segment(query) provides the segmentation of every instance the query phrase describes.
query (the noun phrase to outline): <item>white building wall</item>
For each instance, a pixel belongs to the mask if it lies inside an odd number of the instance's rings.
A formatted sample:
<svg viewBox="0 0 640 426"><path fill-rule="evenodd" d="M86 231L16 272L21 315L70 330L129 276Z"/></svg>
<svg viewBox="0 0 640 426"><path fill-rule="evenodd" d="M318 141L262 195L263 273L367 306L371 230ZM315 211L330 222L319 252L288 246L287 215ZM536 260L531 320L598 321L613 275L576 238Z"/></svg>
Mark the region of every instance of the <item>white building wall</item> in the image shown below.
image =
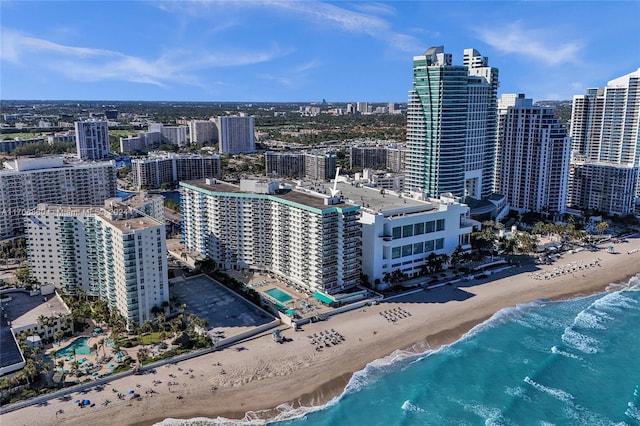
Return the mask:
<svg viewBox="0 0 640 426"><path fill-rule="evenodd" d="M434 210L405 213L402 208L393 213L380 214L364 208L360 221L362 225L362 273L369 277L369 281L373 282L377 279L383 281L384 275L399 269L411 277L416 276L421 272L422 266L427 264L427 258L431 253L440 254L451 254L459 244L466 250L470 250L470 235L472 231L471 225L466 222L469 212L468 206L456 203L447 204L433 201ZM407 246L411 246L410 252Z"/></svg>
<svg viewBox="0 0 640 426"><path fill-rule="evenodd" d="M36 207L38 203L45 203L71 205L101 205L105 199L116 196L116 170L114 162L84 163L65 165L61 158L45 158L47 159L19 160L9 163L10 167L0 171L0 238L5 238L20 234L24 225L22 214Z"/></svg>
<svg viewBox="0 0 640 426"><path fill-rule="evenodd" d="M313 291L317 290L334 293L359 283L360 269L358 249L360 238L358 207L352 205L345 208L328 206L324 209L310 208L303 204L287 202L268 194L224 193L231 185L225 184L224 190L216 189L214 185L206 190L182 182L181 189L183 196L183 242L188 248L214 260L222 267L228 269L264 269L279 275L282 279Z"/></svg>
<svg viewBox="0 0 640 426"><path fill-rule="evenodd" d="M99 207L78 207L50 206L42 204L26 216L28 255L31 274L42 284L53 284L63 292L75 293L79 288L88 294L108 301L110 307L116 309L133 325L152 319L151 309L155 306L159 307L169 299L166 252L166 241L164 224L150 217L142 216L127 221L112 217L110 213ZM132 223L128 228L125 223Z"/></svg>
<svg viewBox="0 0 640 426"><path fill-rule="evenodd" d="M110 148L108 132L108 123L105 121L85 121L85 122L75 122L75 132L77 153L77 157L83 160L94 161L102 160L109 157L110 153Z"/></svg>
<svg viewBox="0 0 640 426"><path fill-rule="evenodd" d="M220 153L226 154L227 153L234 154L255 152L254 117L226 116L218 117L217 123L219 135Z"/></svg>

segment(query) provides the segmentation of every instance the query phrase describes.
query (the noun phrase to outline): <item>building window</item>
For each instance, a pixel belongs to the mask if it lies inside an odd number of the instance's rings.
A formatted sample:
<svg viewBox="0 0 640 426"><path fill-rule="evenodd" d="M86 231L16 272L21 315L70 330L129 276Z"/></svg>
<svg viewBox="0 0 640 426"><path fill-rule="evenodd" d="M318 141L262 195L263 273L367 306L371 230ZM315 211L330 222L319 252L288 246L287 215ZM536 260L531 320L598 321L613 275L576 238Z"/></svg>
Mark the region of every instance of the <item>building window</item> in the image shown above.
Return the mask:
<svg viewBox="0 0 640 426"><path fill-rule="evenodd" d="M415 224L414 230L414 234L417 235L419 235L424 234L425 230L425 224L421 222L422 223L419 223Z"/></svg>
<svg viewBox="0 0 640 426"><path fill-rule="evenodd" d="M434 221L430 221L425 223L425 229L426 233L431 233L435 231L435 223Z"/></svg>
<svg viewBox="0 0 640 426"><path fill-rule="evenodd" d="M398 239L402 237L402 228L400 227L394 227L393 230L392 234L394 239Z"/></svg>
<svg viewBox="0 0 640 426"><path fill-rule="evenodd" d="M440 239L435 240L436 250L443 249L444 245L444 238L440 238Z"/></svg>
<svg viewBox="0 0 640 426"><path fill-rule="evenodd" d="M445 228L445 219L438 219L436 223L436 231L443 231Z"/></svg>
<svg viewBox="0 0 640 426"><path fill-rule="evenodd" d="M402 247L402 257L411 256L412 254L412 244L410 244Z"/></svg>
<svg viewBox="0 0 640 426"><path fill-rule="evenodd" d="M424 252L430 252L434 251L434 241L432 240L428 241L427 240L424 244Z"/></svg>
<svg viewBox="0 0 640 426"><path fill-rule="evenodd" d="M401 247L393 247L392 250L392 259L395 259L400 257L401 255Z"/></svg>
<svg viewBox="0 0 640 426"><path fill-rule="evenodd" d="M415 243L413 246L413 254L416 254L423 253L424 247L422 242L418 242L420 243Z"/></svg>
<svg viewBox="0 0 640 426"><path fill-rule="evenodd" d="M403 238L409 237L413 236L413 225L407 225L403 226Z"/></svg>

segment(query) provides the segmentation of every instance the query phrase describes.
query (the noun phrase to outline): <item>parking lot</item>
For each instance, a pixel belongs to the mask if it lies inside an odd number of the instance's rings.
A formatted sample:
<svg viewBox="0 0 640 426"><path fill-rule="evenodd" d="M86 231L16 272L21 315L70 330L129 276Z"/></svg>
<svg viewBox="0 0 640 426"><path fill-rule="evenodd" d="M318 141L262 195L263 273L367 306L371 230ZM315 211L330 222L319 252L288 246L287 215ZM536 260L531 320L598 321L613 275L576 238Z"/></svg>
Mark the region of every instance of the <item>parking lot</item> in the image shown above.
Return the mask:
<svg viewBox="0 0 640 426"><path fill-rule="evenodd" d="M187 278L183 281L174 282L170 287L170 293L177 298L180 304L186 304L185 314L191 314L208 321L210 334L221 337L229 337L273 321L274 317L269 315L261 309L246 301L219 283L204 275Z"/></svg>

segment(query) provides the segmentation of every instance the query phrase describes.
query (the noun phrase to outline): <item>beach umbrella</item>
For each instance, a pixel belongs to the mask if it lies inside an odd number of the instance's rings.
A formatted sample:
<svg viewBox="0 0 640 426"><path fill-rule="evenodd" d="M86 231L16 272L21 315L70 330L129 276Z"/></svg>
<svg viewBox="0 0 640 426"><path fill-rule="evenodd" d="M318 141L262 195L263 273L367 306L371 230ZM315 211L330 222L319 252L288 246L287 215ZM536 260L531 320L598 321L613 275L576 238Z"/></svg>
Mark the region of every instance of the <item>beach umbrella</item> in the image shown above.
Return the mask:
<svg viewBox="0 0 640 426"><path fill-rule="evenodd" d="M135 393L134 390L130 390L128 393L129 395L130 393L130 395Z"/></svg>
<svg viewBox="0 0 640 426"><path fill-rule="evenodd" d="M84 405L89 405L91 404L90 400L85 399L83 402Z"/></svg>

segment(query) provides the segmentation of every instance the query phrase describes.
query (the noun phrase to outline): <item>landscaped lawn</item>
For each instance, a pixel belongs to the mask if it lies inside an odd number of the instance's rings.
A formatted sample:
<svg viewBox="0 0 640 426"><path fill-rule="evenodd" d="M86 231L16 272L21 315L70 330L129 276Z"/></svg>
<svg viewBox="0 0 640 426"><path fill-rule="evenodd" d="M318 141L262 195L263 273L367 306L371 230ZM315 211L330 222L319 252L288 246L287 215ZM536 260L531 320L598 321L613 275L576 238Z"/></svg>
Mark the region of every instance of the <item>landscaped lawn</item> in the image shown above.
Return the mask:
<svg viewBox="0 0 640 426"><path fill-rule="evenodd" d="M161 342L163 339L162 337L163 333L161 332L153 332L150 334L148 334L140 336L139 340L142 344L147 345L148 345Z"/></svg>

